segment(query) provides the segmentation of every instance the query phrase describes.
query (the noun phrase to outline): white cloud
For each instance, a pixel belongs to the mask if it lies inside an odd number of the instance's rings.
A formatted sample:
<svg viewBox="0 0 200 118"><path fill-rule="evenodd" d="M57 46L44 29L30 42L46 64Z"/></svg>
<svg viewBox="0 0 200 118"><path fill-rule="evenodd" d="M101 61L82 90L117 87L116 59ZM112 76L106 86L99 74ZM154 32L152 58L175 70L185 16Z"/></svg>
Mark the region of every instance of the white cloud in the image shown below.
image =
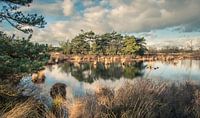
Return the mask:
<svg viewBox="0 0 200 118"><path fill-rule="evenodd" d="M41 41L53 43L58 42L55 44L57 44L62 41L65 41L66 39L70 39L72 38L79 33L81 29L85 30L86 31L92 30L95 32L99 33L103 33L106 31L110 31L110 30L106 21L103 20L104 17L107 11L100 7L95 7L87 9L83 17L75 17L69 21L59 21L55 23L49 24L49 26L44 29L35 29L35 31L33 35L33 40L41 42Z"/></svg>
<svg viewBox="0 0 200 118"><path fill-rule="evenodd" d="M110 0L109 2L107 1L101 1L101 6L91 6L85 9L83 13L83 17L81 16L75 22L73 17L71 20L65 21L70 24L74 24L69 28L77 28L77 25L80 25L79 30L82 29L88 29L89 26L91 30L96 30L97 26L95 25L101 25L101 29L107 29L103 32L111 31L109 30L115 30L121 32L141 32L150 31L154 29L161 29L169 27L182 25L187 28L188 27L190 27L185 24L191 24L191 22L198 21L195 19L200 18L199 14L200 10L200 2L197 1L199 0L183 0L182 2L179 0L133 0L135 1L129 0ZM112 7L110 9L104 8L105 4L109 5ZM91 2L87 3L88 2L83 2L88 4L92 4ZM82 23L84 24L79 24Z"/></svg>
<svg viewBox="0 0 200 118"><path fill-rule="evenodd" d="M64 15L67 16L72 15L74 11L74 2L71 0L64 0L63 4L62 5Z"/></svg>
<svg viewBox="0 0 200 118"><path fill-rule="evenodd" d="M110 23L111 27L119 31L128 32L140 32L149 31L153 29L162 29L167 27L176 26L189 23L189 22L193 22L194 18L196 17L200 18L200 16L198 15L200 11L200 7L196 6L200 6L200 2L197 1L199 0L193 0L187 1L189 0L183 0L182 2L179 0L166 0L161 2L155 2L155 0L135 0L129 4L124 4L117 6L115 6L112 10L111 8L110 14L108 17L108 22Z"/></svg>
<svg viewBox="0 0 200 118"><path fill-rule="evenodd" d="M63 12L61 5L62 7L62 2L49 3L45 4L46 3L40 3L38 0L34 0L32 4L31 3L30 7L22 7L19 9L20 11L31 12L38 12L40 13L44 16L57 16L55 17L63 15L62 10Z"/></svg>
<svg viewBox="0 0 200 118"><path fill-rule="evenodd" d="M57 37L59 41L61 38L66 39L66 37L71 38L77 34L81 29L86 30L92 30L98 33L109 32L113 30L124 33L141 32L149 32L156 29L163 29L168 27L172 27L182 25L185 29L192 28L191 24L195 21L196 24L200 23L195 18L200 18L199 14L200 10L200 3L198 0L183 0L181 3L180 0L133 0L135 1L129 0L124 1L122 0L111 0L109 1L101 1L100 6L91 6L85 9L82 16L75 16L68 20L59 21L56 23L49 26L49 31L53 33L55 38ZM72 7L67 7L66 14L67 15L71 14ZM111 8L110 9L104 8L105 4L110 4ZM68 5L71 6L73 3L69 0L65 0L64 3L69 2ZM87 4L91 5L91 2L87 3Z"/></svg>
<svg viewBox="0 0 200 118"><path fill-rule="evenodd" d="M148 41L148 46L151 47L156 47L154 48L159 47L159 48L162 47L171 46L175 46L175 47L177 46L181 48L188 48L189 45L192 45L190 44L192 39L192 43L194 49L199 49L200 47L200 36L186 36L188 37L174 38L170 38L170 39L166 37L166 39L160 40Z"/></svg>
<svg viewBox="0 0 200 118"><path fill-rule="evenodd" d="M152 34L153 30L163 29L178 26L182 27L177 29L179 30L189 32L195 31L199 31L200 27L200 0L108 0L101 0L99 4L95 4L95 1L85 0L81 1L85 9L80 13L76 13L75 7L77 0L66 0L62 1L59 1L55 3L47 4L47 6L39 5L34 5L32 6L38 9L41 9L50 14L55 14L60 16L58 17L70 16L66 19L59 20L54 23L49 24L45 29L40 29L35 31L33 36L33 40L38 41L48 40L48 42L55 43L66 39L70 39L79 33L81 29L88 31L88 30L92 30L98 33L110 32L113 30L123 33L134 33L145 32L149 33L149 37L153 38L157 35Z"/></svg>
<svg viewBox="0 0 200 118"><path fill-rule="evenodd" d="M82 1L84 6L86 7L90 7L94 5L95 3L93 1L89 0L84 0Z"/></svg>

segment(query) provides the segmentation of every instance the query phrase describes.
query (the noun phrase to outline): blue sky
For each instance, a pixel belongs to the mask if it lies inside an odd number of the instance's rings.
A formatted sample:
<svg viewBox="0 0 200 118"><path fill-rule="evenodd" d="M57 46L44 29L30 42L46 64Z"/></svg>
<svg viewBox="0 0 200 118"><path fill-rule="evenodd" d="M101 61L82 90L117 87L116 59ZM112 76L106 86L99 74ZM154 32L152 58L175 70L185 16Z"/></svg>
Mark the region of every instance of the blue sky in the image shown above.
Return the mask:
<svg viewBox="0 0 200 118"><path fill-rule="evenodd" d="M146 37L148 45L154 45L161 44L161 45L173 43L174 44L180 45L180 40L184 41L191 40L195 40L196 43L200 42L200 0L33 0L33 2L29 8L24 7L20 9L25 12L34 12L44 15L48 25L43 29L34 29L33 39L31 40L35 42L48 43L55 45L62 41L70 39L80 32L81 29L88 31L92 30L97 33L102 34L102 33L116 31L123 34L133 34L139 37ZM9 32L22 34L15 30L9 28L5 25L0 25L1 29L5 29Z"/></svg>

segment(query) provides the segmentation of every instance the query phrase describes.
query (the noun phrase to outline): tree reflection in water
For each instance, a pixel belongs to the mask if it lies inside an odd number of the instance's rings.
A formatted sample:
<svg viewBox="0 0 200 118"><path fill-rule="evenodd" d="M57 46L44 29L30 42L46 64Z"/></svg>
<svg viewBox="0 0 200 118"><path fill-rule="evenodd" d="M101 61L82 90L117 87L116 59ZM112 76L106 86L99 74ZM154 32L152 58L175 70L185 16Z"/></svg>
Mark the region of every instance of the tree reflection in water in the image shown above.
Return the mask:
<svg viewBox="0 0 200 118"><path fill-rule="evenodd" d="M145 64L144 66L143 62L131 62L123 64L117 63L106 64L100 63L94 63L96 64L90 63L74 63L66 62L68 63L60 64L59 67L64 73L70 74L75 78L80 81L91 83L96 80L100 78L103 79L108 80L108 79L112 80L119 79L123 77L128 79L132 79L136 77L142 77L144 74Z"/></svg>

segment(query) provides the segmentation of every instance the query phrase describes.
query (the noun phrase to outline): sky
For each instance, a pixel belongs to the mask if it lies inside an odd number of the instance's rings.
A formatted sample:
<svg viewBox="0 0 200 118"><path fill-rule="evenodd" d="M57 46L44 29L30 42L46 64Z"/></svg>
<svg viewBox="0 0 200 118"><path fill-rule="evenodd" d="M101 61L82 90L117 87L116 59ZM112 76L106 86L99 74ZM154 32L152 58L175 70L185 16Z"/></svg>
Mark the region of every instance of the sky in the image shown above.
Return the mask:
<svg viewBox="0 0 200 118"><path fill-rule="evenodd" d="M72 38L78 34L81 30L88 31L92 30L98 34L103 34L101 33L116 31L123 34L134 35L137 37L143 37L147 40L147 44L152 46L171 45L187 45L188 40L194 40L195 45L200 46L200 0L33 0L33 3L28 7L23 7L19 9L23 11L28 12L42 14L47 22L46 28L40 29L34 28L33 36L31 40L34 42L45 43L56 45L60 42L68 40ZM0 25L0 29L6 30L10 33L15 33L23 35L21 32L11 29L6 25Z"/></svg>

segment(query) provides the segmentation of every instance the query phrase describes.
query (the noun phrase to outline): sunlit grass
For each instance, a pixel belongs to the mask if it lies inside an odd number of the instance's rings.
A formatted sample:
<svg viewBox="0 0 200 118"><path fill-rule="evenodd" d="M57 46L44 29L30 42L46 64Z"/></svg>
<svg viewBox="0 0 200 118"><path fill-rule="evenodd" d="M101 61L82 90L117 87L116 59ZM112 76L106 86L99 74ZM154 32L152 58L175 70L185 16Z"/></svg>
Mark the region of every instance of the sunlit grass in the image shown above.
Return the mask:
<svg viewBox="0 0 200 118"><path fill-rule="evenodd" d="M94 95L89 95L78 99L70 106L69 111L69 118L77 118L86 117L91 118L95 117L108 118L152 118L159 117L166 118L181 117L179 118L185 117L198 118L200 113L199 108L199 99L200 101L198 90L199 92L199 87L191 82L187 82L180 84L170 84L166 82L157 82L149 80L138 80L134 83L127 83L117 90L113 90L110 88L99 88Z"/></svg>
<svg viewBox="0 0 200 118"><path fill-rule="evenodd" d="M5 113L0 117L5 118L35 118L33 117L38 118L43 117L43 113L41 112L44 112L40 104L38 104L38 102L31 98L27 100L26 101L17 103L11 110Z"/></svg>
<svg viewBox="0 0 200 118"><path fill-rule="evenodd" d="M64 101L63 97L61 96L56 96L54 100L53 98L53 106L57 107L55 108L60 108L62 105Z"/></svg>
<svg viewBox="0 0 200 118"><path fill-rule="evenodd" d="M160 81L146 80L142 79L138 79L133 82L127 82L117 89L106 87L98 87L94 94L87 94L86 96L80 97L70 101L61 97L62 96L57 96L54 98L52 103L53 107L52 109L44 109L40 103L32 98L24 101L18 102L17 104L13 104L8 108L11 110L4 110L5 112L0 116L3 118L44 118L42 117L51 118L63 118L67 117L72 118L153 118L157 117L162 118L200 118L200 85L196 84L192 81L188 81L180 83L173 83Z"/></svg>

